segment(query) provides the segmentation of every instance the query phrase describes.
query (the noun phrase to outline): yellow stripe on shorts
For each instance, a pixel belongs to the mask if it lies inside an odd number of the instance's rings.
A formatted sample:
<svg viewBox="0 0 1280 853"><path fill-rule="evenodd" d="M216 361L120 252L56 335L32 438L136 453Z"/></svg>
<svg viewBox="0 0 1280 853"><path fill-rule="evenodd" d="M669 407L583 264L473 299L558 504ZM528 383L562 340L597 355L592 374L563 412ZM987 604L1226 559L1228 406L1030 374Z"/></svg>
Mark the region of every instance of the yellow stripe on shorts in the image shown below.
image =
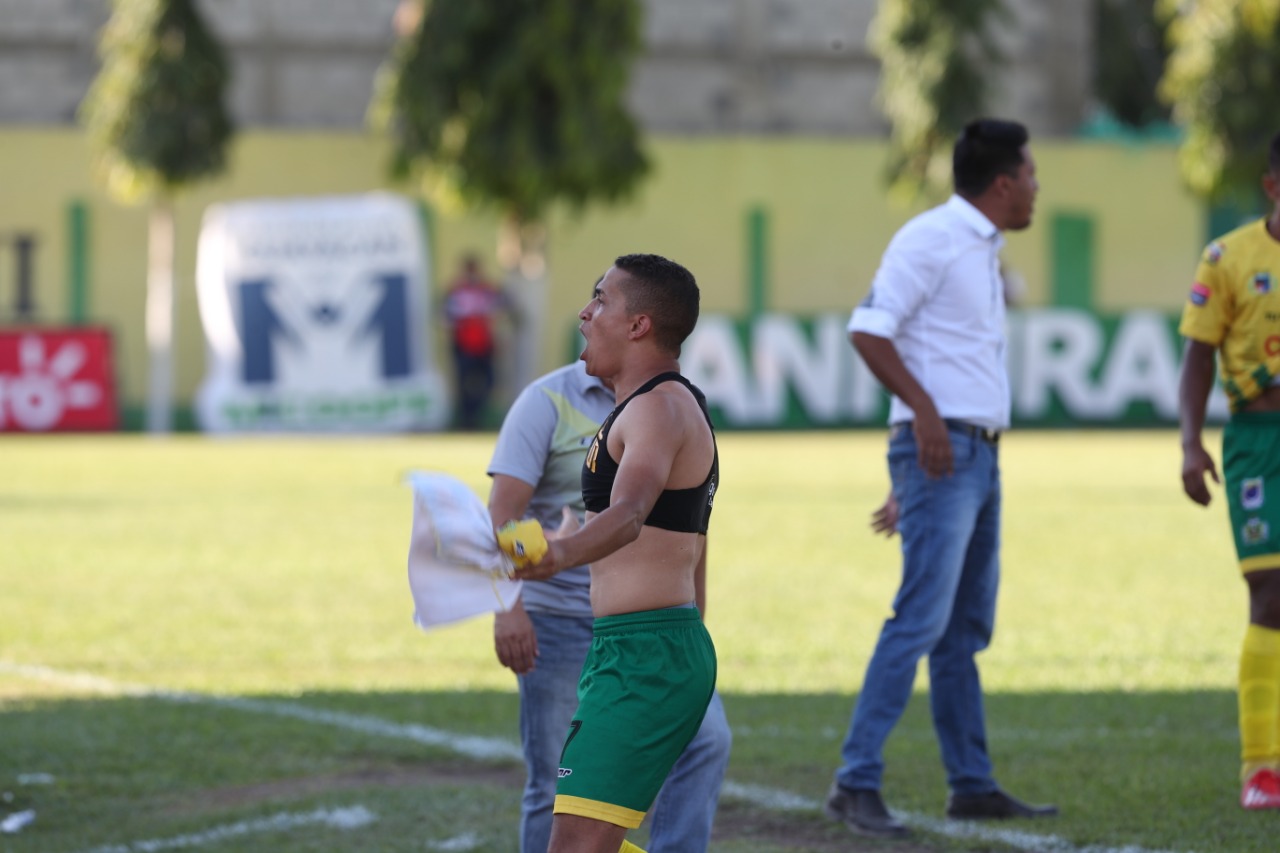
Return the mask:
<svg viewBox="0 0 1280 853"><path fill-rule="evenodd" d="M645 817L645 812L585 798L567 795L556 795L554 803L553 814L570 814L598 820L628 828L638 828Z"/></svg>
<svg viewBox="0 0 1280 853"><path fill-rule="evenodd" d="M1240 561L1240 566L1242 573L1246 573L1261 569L1269 569L1280 568L1280 554L1267 554L1248 557Z"/></svg>

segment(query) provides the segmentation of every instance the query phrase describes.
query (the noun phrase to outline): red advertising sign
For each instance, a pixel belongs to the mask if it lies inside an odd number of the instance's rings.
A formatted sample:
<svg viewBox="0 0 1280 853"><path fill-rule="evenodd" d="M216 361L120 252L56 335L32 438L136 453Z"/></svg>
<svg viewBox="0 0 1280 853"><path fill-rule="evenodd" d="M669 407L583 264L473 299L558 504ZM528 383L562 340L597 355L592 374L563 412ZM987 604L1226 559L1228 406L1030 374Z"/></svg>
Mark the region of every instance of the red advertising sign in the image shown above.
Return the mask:
<svg viewBox="0 0 1280 853"><path fill-rule="evenodd" d="M0 432L98 431L116 429L118 424L111 334L107 329L86 327L68 328L31 328L0 329Z"/></svg>

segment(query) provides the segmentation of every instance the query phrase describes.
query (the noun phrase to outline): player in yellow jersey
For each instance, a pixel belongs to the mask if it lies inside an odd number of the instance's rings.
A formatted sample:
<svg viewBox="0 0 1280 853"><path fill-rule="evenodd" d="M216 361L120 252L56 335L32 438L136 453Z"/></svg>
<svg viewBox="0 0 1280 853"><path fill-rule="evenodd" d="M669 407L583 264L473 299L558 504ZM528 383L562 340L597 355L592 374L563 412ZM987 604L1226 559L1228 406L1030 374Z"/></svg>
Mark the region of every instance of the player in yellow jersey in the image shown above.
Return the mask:
<svg viewBox="0 0 1280 853"><path fill-rule="evenodd" d="M1202 439L1207 400L1214 381L1215 354L1232 413L1223 433L1222 454L1226 498L1240 567L1249 589L1250 615L1240 658L1238 699L1242 760L1242 807L1249 809L1280 809L1280 136L1272 138L1262 187L1274 206L1268 217L1249 223L1212 242L1203 252L1179 328L1186 341L1179 391L1183 489L1192 500L1207 507L1211 498L1205 477L1222 482Z"/></svg>

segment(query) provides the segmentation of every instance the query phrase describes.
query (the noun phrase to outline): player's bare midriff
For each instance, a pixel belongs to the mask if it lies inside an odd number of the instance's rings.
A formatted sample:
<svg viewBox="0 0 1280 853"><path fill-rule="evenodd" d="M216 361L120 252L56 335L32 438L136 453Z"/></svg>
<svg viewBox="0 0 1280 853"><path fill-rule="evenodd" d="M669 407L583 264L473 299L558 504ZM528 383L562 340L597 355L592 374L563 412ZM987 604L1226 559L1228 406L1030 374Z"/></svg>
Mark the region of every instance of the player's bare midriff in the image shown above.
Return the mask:
<svg viewBox="0 0 1280 853"><path fill-rule="evenodd" d="M704 536L696 533L680 532L645 526L636 540L607 557L595 561L591 566L591 599L593 614L597 617L689 604L695 600L694 574L704 544Z"/></svg>
<svg viewBox="0 0 1280 853"><path fill-rule="evenodd" d="M1263 412L1280 411L1280 386L1272 386L1267 388L1256 398L1250 401L1244 408L1243 412Z"/></svg>

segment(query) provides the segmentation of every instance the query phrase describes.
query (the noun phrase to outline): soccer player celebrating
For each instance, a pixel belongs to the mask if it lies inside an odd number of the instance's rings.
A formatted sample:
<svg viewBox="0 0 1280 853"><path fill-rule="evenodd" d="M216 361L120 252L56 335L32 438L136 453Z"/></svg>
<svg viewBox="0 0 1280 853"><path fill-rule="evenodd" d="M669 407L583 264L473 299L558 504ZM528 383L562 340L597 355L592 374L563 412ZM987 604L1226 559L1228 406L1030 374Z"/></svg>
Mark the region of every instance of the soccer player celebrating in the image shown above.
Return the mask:
<svg viewBox="0 0 1280 853"><path fill-rule="evenodd" d="M699 293L695 279L685 267L653 254L620 256L595 287L591 301L579 314L587 373L612 386L618 402L596 434L582 467L582 493L587 519L579 529L566 531L567 523L548 544L537 521L517 522L500 530L499 542L515 562L517 579L546 579L569 567L589 564L594 639L579 681L579 703L561 754L550 844L551 853L609 853L630 849L625 831L640 824L670 770L701 726L716 683L716 652L696 606L705 583L707 530L719 477L716 443L704 395L679 373L679 349L698 321Z"/></svg>

